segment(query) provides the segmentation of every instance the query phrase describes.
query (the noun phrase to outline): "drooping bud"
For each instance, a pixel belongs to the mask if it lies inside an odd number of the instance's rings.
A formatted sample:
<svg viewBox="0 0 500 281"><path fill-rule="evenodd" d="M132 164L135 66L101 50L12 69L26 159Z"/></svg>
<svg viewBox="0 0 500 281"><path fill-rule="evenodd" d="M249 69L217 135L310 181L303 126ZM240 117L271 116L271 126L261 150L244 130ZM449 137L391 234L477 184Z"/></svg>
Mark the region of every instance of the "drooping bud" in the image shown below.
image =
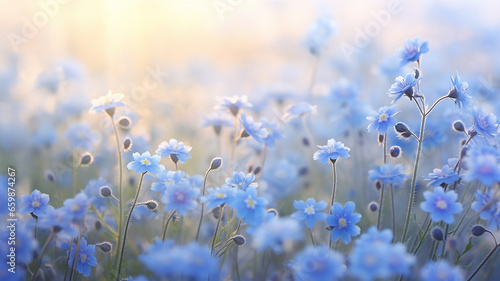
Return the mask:
<svg viewBox="0 0 500 281"><path fill-rule="evenodd" d="M83 166L88 166L92 164L93 160L93 156L89 153L85 153L84 156L83 154L80 160L80 165Z"/></svg>
<svg viewBox="0 0 500 281"><path fill-rule="evenodd" d="M434 227L431 231L431 237L436 240L438 241L442 241L444 238L444 232L442 228L438 227Z"/></svg>
<svg viewBox="0 0 500 281"><path fill-rule="evenodd" d="M214 158L211 162L210 166L210 170L216 170L221 167L223 162L222 163L222 159L223 158L218 157Z"/></svg>
<svg viewBox="0 0 500 281"><path fill-rule="evenodd" d="M259 166L257 166L253 172L254 175L256 175L260 173L261 171L261 167Z"/></svg>
<svg viewBox="0 0 500 281"><path fill-rule="evenodd" d="M123 150L126 151L130 151L131 147L132 149L133 144L132 140L128 137L124 139L123 144Z"/></svg>
<svg viewBox="0 0 500 281"><path fill-rule="evenodd" d="M153 211L158 207L158 203L154 200L149 200L145 202L146 207L150 210Z"/></svg>
<svg viewBox="0 0 500 281"><path fill-rule="evenodd" d="M240 235L237 235L230 238L235 242L236 245L240 246L245 244L246 240L244 236Z"/></svg>
<svg viewBox="0 0 500 281"><path fill-rule="evenodd" d="M99 243L95 245L97 247L102 250L102 251L106 253L106 252L110 252L112 249L112 244L109 242L101 242L103 243Z"/></svg>
<svg viewBox="0 0 500 281"><path fill-rule="evenodd" d="M397 134L402 137L404 138L408 138L411 136L411 132L406 124L401 122L398 122L395 126L394 128Z"/></svg>
<svg viewBox="0 0 500 281"><path fill-rule="evenodd" d="M392 146L390 149L389 154L390 152L391 157L396 158L397 158L402 155L401 154L402 150L401 147L397 146Z"/></svg>
<svg viewBox="0 0 500 281"><path fill-rule="evenodd" d="M118 121L119 126L124 129L129 129L131 127L132 123L131 119L127 116L122 116Z"/></svg>
<svg viewBox="0 0 500 281"><path fill-rule="evenodd" d="M453 129L458 132L465 132L465 127L464 123L460 120L455 120L457 121L454 121L453 125Z"/></svg>
<svg viewBox="0 0 500 281"><path fill-rule="evenodd" d="M303 145L307 147L311 146L310 145L309 139L306 137L305 136L302 140Z"/></svg>
<svg viewBox="0 0 500 281"><path fill-rule="evenodd" d="M383 143L384 141L384 135L383 134L379 134L378 137L378 141L379 145Z"/></svg>
<svg viewBox="0 0 500 281"><path fill-rule="evenodd" d="M474 236L480 236L482 235L487 231L483 226L479 225L475 225L472 229L472 231L471 231Z"/></svg>
<svg viewBox="0 0 500 281"><path fill-rule="evenodd" d="M368 209L372 212L376 212L378 210L379 206L377 202L373 201L368 204Z"/></svg>
<svg viewBox="0 0 500 281"><path fill-rule="evenodd" d="M377 191L379 191L382 187L382 182L378 180L376 180L374 186Z"/></svg>
<svg viewBox="0 0 500 281"><path fill-rule="evenodd" d="M112 191L110 187L108 186L103 186L98 190L100 191L100 195L105 198L110 196L112 195Z"/></svg>

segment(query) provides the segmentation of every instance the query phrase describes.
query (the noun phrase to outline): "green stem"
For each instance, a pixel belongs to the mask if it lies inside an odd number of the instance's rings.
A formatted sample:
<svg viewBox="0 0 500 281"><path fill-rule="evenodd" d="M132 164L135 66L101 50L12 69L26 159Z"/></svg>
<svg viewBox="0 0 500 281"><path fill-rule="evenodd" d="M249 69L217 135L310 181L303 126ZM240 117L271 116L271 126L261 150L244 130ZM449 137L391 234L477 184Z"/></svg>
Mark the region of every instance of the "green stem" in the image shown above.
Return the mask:
<svg viewBox="0 0 500 281"><path fill-rule="evenodd" d="M390 186L391 207L392 211L392 223L393 235L396 236L396 230L395 213L395 208L394 197L394 193L392 183Z"/></svg>
<svg viewBox="0 0 500 281"><path fill-rule="evenodd" d="M204 203L201 203L201 212L198 227L197 229L195 241L198 241L200 230L202 223L204 212ZM202 196L204 196L205 195L207 178L209 173L211 170L211 168L209 168L206 172L204 178L203 186L202 191Z"/></svg>
<svg viewBox="0 0 500 281"><path fill-rule="evenodd" d="M121 147L116 126L112 115L110 115L111 120L115 137L117 153L118 160L119 176L118 181L119 179L119 185L118 196L119 200L118 205L118 237L117 246L121 245L122 235L123 206L123 202L122 179L122 164ZM120 256L120 247L117 247L116 257L114 263L115 267Z"/></svg>
<svg viewBox="0 0 500 281"><path fill-rule="evenodd" d="M73 262L71 268L70 276L69 277L69 281L71 281L73 276L73 271L74 273L75 266L77 263L77 259L79 251L80 237L78 237L76 242L76 246L74 256Z"/></svg>
<svg viewBox="0 0 500 281"><path fill-rule="evenodd" d="M467 280L468 281L472 280L472 279L486 263L488 260L495 252L500 246L500 244L497 244L489 253L483 260L480 264L474 271L471 275Z"/></svg>
<svg viewBox="0 0 500 281"><path fill-rule="evenodd" d="M218 220L215 230L214 235L212 240L211 253L212 255L215 247L217 236L219 226L221 222L222 216L224 209L225 205L223 204L221 207L221 209Z"/></svg>
<svg viewBox="0 0 500 281"><path fill-rule="evenodd" d="M126 242L127 234L129 226L133 211L137 202L140 192L144 176L147 172L145 172L141 174L140 180L136 194L128 215L123 233L123 239L121 246L118 246L121 248L119 254L120 252L118 263L118 267L117 271L116 280L119 281L120 279L121 267L124 254L124 250Z"/></svg>
<svg viewBox="0 0 500 281"><path fill-rule="evenodd" d="M35 264L36 267L35 268L33 272L32 279L30 280L34 281L37 274L40 267L45 250L49 243L52 239L55 233L53 229L52 229L42 248Z"/></svg>
<svg viewBox="0 0 500 281"><path fill-rule="evenodd" d="M411 187L409 198L407 213L402 239L402 243L405 243L409 225L414 202L416 197L415 190L417 178L417 174L422 146L424 138L425 123L426 119L426 115L424 113L422 116L419 135L419 139L417 149L412 178Z"/></svg>
<svg viewBox="0 0 500 281"><path fill-rule="evenodd" d="M381 214L383 203L383 201L384 191L385 187L383 183L380 190L379 207L378 214L377 225L377 229L380 229L381 215Z"/></svg>
<svg viewBox="0 0 500 281"><path fill-rule="evenodd" d="M313 246L317 245L315 243L315 241L313 235L312 230L313 229L309 228L308 227L310 235L312 242Z"/></svg>
<svg viewBox="0 0 500 281"><path fill-rule="evenodd" d="M104 219L94 207L93 211L97 216L99 220L110 233L116 238L118 235L104 220Z"/></svg>
<svg viewBox="0 0 500 281"><path fill-rule="evenodd" d="M167 230L169 223L173 217L174 213L175 215L176 210L172 210L174 211L171 211L168 218L167 219L162 236L162 241L165 241Z"/></svg>
<svg viewBox="0 0 500 281"><path fill-rule="evenodd" d="M336 167L336 161L334 162L332 162L332 171L333 177L332 192L330 204L330 211L329 209L330 214L332 214L332 210L331 207L333 207L335 201L336 189L337 184Z"/></svg>
<svg viewBox="0 0 500 281"><path fill-rule="evenodd" d="M68 269L69 261L71 253L71 250L74 237L73 239L73 236L70 240L68 253L68 257L66 261L66 267L63 281L67 281L66 280Z"/></svg>

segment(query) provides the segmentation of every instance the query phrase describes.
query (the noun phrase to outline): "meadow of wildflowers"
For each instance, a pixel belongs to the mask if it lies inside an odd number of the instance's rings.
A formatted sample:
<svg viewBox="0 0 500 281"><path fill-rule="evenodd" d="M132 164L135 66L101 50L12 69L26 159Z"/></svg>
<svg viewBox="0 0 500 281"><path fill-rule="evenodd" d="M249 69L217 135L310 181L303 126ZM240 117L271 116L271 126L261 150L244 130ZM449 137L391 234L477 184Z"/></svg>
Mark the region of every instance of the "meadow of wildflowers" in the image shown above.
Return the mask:
<svg viewBox="0 0 500 281"><path fill-rule="evenodd" d="M47 0L36 3L0 3L0 32L3 36L0 47L0 207L0 280L321 280L500 280L500 155L499 114L500 104L500 21L497 16L500 5L491 2L401 1L274 1L83 1Z"/></svg>

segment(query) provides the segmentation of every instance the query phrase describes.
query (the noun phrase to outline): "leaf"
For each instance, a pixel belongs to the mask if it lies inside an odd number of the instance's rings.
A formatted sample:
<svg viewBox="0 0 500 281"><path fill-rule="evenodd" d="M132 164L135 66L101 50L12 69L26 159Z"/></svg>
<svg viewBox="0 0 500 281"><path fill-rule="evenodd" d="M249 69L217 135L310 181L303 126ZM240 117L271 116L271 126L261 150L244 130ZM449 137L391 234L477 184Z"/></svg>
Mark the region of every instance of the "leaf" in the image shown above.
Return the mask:
<svg viewBox="0 0 500 281"><path fill-rule="evenodd" d="M460 256L462 256L466 253L471 249L473 245L472 244L472 235L469 239L469 241L465 248L465 249Z"/></svg>

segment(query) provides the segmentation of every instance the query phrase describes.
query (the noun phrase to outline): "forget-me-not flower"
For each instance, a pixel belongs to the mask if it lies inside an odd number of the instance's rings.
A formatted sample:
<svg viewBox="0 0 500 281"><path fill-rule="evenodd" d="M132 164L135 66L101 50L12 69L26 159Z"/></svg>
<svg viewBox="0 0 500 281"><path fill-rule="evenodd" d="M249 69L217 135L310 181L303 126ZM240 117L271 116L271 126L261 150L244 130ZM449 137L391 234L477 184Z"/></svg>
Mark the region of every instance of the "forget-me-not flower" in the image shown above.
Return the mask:
<svg viewBox="0 0 500 281"><path fill-rule="evenodd" d="M453 223L454 219L453 214L457 214L463 211L463 207L460 202L456 202L458 194L453 190L444 191L442 187L438 186L434 188L433 192L429 191L425 191L423 195L424 195L425 201L420 203L420 208L425 212L430 213L431 220L435 222L443 221L447 224Z"/></svg>
<svg viewBox="0 0 500 281"><path fill-rule="evenodd" d="M99 97L98 99L94 99L90 102L92 102L92 106L90 110L89 109L90 113L100 113L104 111L112 110L116 107L121 107L125 106L125 104L122 100L124 96L124 95L120 93L117 93L113 94L110 90L107 95Z"/></svg>
<svg viewBox="0 0 500 281"><path fill-rule="evenodd" d="M240 189L245 191L248 187L256 188L258 187L258 183L254 182L255 178L255 174L251 173L246 174L243 172L237 172L233 171L233 174L231 178L226 178L225 183L237 189Z"/></svg>
<svg viewBox="0 0 500 281"><path fill-rule="evenodd" d="M436 262L428 262L420 271L421 281L461 281L465 280L460 269L459 268L449 264L447 260L442 259Z"/></svg>
<svg viewBox="0 0 500 281"><path fill-rule="evenodd" d="M323 246L309 246L295 255L294 260L291 261L291 266L294 276L299 280L308 280L313 281L332 280L330 281L338 280L344 277L346 273L346 267L344 263L344 259L342 255Z"/></svg>
<svg viewBox="0 0 500 281"><path fill-rule="evenodd" d="M308 198L305 202L302 200L298 201L294 199L293 205L298 211L294 212L291 217L298 220L305 220L307 227L312 228L316 223L316 221L324 221L327 217L326 213L320 212L327 207L327 203L323 201L316 202L314 198Z"/></svg>
<svg viewBox="0 0 500 281"><path fill-rule="evenodd" d="M465 108L469 108L472 102L472 97L466 94L465 91L466 91L468 87L468 83L466 82L461 82L460 78L457 72L455 76L456 77L450 76L452 87L449 92L447 96L455 101L455 103L460 109Z"/></svg>
<svg viewBox="0 0 500 281"><path fill-rule="evenodd" d="M481 108L474 108L471 112L471 117L473 125L473 129L491 143L495 143L495 135L497 135L499 126L496 122L497 122L497 118L495 114L491 113L487 115L485 113Z"/></svg>
<svg viewBox="0 0 500 281"><path fill-rule="evenodd" d="M265 207L268 203L266 199L257 196L257 190L253 187L248 187L245 191L238 189L235 194L235 195L228 203L229 206L237 211L236 216L251 225L257 225L261 223L265 218L267 213Z"/></svg>
<svg viewBox="0 0 500 281"><path fill-rule="evenodd" d="M374 130L378 130L379 134L385 134L389 127L393 127L397 121L394 116L398 113L396 104L388 107L387 106L381 107L377 113L373 113L369 116L365 118L372 122L367 128L369 132Z"/></svg>
<svg viewBox="0 0 500 281"><path fill-rule="evenodd" d="M412 72L407 74L406 75L405 77L401 76L399 76L395 79L395 83L392 84L390 89L388 93L390 97L395 97L395 99L390 103L394 103L396 102L404 95L408 96L411 100L413 97L414 92L413 88L421 78L420 76L417 80L417 78L415 78L415 73Z"/></svg>
<svg viewBox="0 0 500 281"><path fill-rule="evenodd" d="M441 169L433 169L433 172L428 174L429 175L424 177L424 178L430 181L427 186L438 186L443 184L447 184L449 185L454 183L460 179L460 177L456 171L448 165L444 165Z"/></svg>
<svg viewBox="0 0 500 281"><path fill-rule="evenodd" d="M260 122L254 122L253 118L243 113L242 115L241 113L241 122L243 126L244 130L242 133L242 137L249 136L253 137L255 140L261 143L264 143L264 139L268 137L269 133L268 132L263 126L264 125Z"/></svg>
<svg viewBox="0 0 500 281"><path fill-rule="evenodd" d="M397 50L397 55L400 57L402 66L410 62L415 62L420 59L421 55L429 51L428 42L427 40L423 40L418 37L413 39L406 39L404 43L404 47Z"/></svg>
<svg viewBox="0 0 500 281"><path fill-rule="evenodd" d="M148 150L142 154L136 152L132 154L134 161L128 163L127 168L130 170L135 170L135 172L140 174L148 172L152 174L156 174L166 169L165 167L159 163L161 159L160 155L155 155L151 156L150 152Z"/></svg>
<svg viewBox="0 0 500 281"><path fill-rule="evenodd" d="M185 162L192 157L189 154L190 150L191 152L192 147L186 145L185 146L183 142L180 142L175 139L170 139L169 142L165 142L165 141L161 143L156 151L156 153L163 157L171 157L171 159L173 154L181 163L185 163Z"/></svg>
<svg viewBox="0 0 500 281"><path fill-rule="evenodd" d="M220 187L216 188L217 189L208 188L208 194L200 198L202 203L206 203L208 202L207 208L209 209L217 207L227 203L234 195L236 191L232 186L228 185L225 184Z"/></svg>
<svg viewBox="0 0 500 281"><path fill-rule="evenodd" d="M404 179L410 177L402 172L407 168L399 164L394 165L387 163L389 164L384 164L375 168L376 169L369 170L369 179L373 181L376 180L380 180L385 184L400 185L404 183Z"/></svg>
<svg viewBox="0 0 500 281"><path fill-rule="evenodd" d="M466 170L463 174L463 181L470 182L476 180L489 187L496 183L500 182L500 151L494 147L486 145L471 145L467 151L466 156L463 161L466 168Z"/></svg>
<svg viewBox="0 0 500 281"><path fill-rule="evenodd" d="M194 209L198 204L196 200L200 192L199 188L192 187L189 183L189 181L182 181L177 184L168 187L162 196L161 200L165 205L165 211L171 211L176 210L179 215L183 216L189 211Z"/></svg>
<svg viewBox="0 0 500 281"><path fill-rule="evenodd" d="M340 157L341 158L349 158L350 156L349 154L350 148L346 147L342 142L338 142L334 139L330 139L327 141L327 145L323 146L317 146L321 150L316 151L313 156L313 160L319 160L321 163L325 164L329 162L333 162Z"/></svg>
<svg viewBox="0 0 500 281"><path fill-rule="evenodd" d="M69 252L68 250L66 254L69 254L68 267L69 265L70 269L74 262L75 258L75 252L76 254L76 268L79 273L86 277L90 276L91 272L91 266L96 266L98 263L96 257L94 256L95 252L95 245L89 245L84 237L82 237L79 242L78 248L77 250L77 245L74 241Z"/></svg>
<svg viewBox="0 0 500 281"><path fill-rule="evenodd" d="M221 98L218 98L219 102L219 104L214 108L217 110L227 109L234 115L232 116L237 116L241 108L251 108L252 104L248 102L248 96L244 95L240 97L239 96L235 96L229 97L230 96L225 96Z"/></svg>
<svg viewBox="0 0 500 281"><path fill-rule="evenodd" d="M253 245L257 250L262 251L268 249L270 249L276 253L282 253L285 249L284 248L289 245L292 240L301 240L303 232L302 232L299 224L296 220L289 218L280 218L274 217L262 223L258 227L253 233Z"/></svg>
<svg viewBox="0 0 500 281"><path fill-rule="evenodd" d="M39 190L35 189L30 195L26 194L22 195L21 201L23 206L19 210L20 214L32 213L38 217L42 216L44 214L53 210L54 208L48 204L50 197L48 194L42 193Z"/></svg>
<svg viewBox="0 0 500 281"><path fill-rule="evenodd" d="M343 244L349 244L351 241L351 237L357 237L360 233L360 228L356 225L361 219L361 214L354 212L355 206L355 202L350 201L345 204L344 208L340 203L336 202L331 208L332 214L327 216L326 221L328 225L334 227L331 231L330 239L333 241L338 241L341 237Z"/></svg>

